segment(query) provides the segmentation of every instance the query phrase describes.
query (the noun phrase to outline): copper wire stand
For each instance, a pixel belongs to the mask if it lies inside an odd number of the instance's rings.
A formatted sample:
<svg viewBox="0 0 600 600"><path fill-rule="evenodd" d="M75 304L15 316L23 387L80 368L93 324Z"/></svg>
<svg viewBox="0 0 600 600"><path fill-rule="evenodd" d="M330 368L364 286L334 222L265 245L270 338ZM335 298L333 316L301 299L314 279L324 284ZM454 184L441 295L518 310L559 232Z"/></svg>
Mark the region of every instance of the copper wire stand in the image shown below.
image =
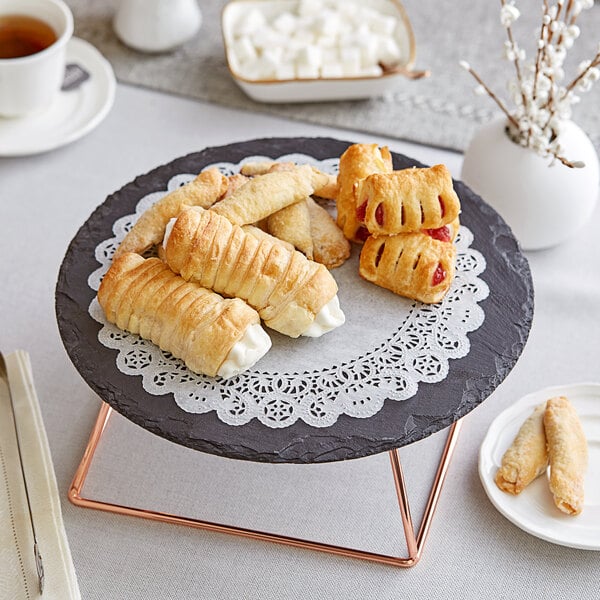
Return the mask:
<svg viewBox="0 0 600 600"><path fill-rule="evenodd" d="M390 450L389 454L406 541L408 557L393 556L272 533L212 522L135 507L119 505L83 497L82 490L92 461L113 409L107 404L103 402L83 456L72 482L68 494L69 501L78 506L96 509L118 514L137 517L174 524L181 525L253 539L283 544L299 548L303 548L405 568L414 566L420 559L447 472L457 441L462 422L458 421L450 427L427 502L419 530L415 535L403 473L398 449Z"/></svg>

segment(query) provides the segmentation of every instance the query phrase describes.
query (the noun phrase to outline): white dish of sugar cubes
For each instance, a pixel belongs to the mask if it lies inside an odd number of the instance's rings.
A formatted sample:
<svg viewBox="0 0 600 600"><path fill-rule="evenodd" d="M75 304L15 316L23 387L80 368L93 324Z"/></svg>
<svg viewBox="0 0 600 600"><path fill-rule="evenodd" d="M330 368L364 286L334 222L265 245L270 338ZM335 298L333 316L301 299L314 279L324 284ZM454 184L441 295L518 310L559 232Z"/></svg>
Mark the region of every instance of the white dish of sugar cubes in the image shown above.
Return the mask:
<svg viewBox="0 0 600 600"><path fill-rule="evenodd" d="M226 5L222 14L222 30L229 70L237 83L247 95L258 101L275 103L357 99L380 95L397 87L399 79L424 77L428 72L412 71L415 54L415 44L411 25L401 4L395 0L372 0L367 3L356 0L234 0Z"/></svg>

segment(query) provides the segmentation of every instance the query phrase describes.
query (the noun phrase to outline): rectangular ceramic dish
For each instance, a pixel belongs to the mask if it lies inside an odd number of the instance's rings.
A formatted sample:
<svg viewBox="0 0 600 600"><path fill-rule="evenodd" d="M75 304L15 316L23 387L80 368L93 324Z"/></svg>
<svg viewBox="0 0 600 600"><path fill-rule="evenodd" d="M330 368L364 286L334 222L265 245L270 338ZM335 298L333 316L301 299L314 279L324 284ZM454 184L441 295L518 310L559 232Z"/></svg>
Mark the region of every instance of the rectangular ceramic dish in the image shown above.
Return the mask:
<svg viewBox="0 0 600 600"><path fill-rule="evenodd" d="M398 87L404 79L414 79L429 75L424 71L414 71L412 67L415 59L415 43L412 28L403 6L396 0L373 0L367 4L369 8L377 11L383 15L396 17L397 21L393 36L401 52L401 60L393 65L387 65L381 74L373 76L293 78L279 79L253 79L250 73L245 72L234 51L236 26L241 22L254 10L260 10L268 19L284 11L292 12L298 4L298 0L233 0L225 6L222 15L222 31L228 66L231 74L235 81L248 96L257 101L271 103L307 102L360 99L381 95Z"/></svg>

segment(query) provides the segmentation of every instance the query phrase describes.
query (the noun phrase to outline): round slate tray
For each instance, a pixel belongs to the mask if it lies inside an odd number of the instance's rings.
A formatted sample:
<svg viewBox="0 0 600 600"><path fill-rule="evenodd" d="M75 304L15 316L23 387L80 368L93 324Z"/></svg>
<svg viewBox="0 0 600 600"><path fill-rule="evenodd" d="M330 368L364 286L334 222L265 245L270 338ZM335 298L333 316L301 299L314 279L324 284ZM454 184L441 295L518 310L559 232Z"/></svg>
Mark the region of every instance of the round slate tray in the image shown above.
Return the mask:
<svg viewBox="0 0 600 600"><path fill-rule="evenodd" d="M340 156L350 143L327 138L275 138L250 141L212 148L177 159L138 178L107 198L80 229L70 244L60 270L56 291L56 310L59 328L66 349L77 370L101 398L131 421L160 436L193 449L231 458L278 463L315 463L357 458L397 448L424 438L448 426L468 413L489 396L508 374L520 356L530 329L533 313L533 288L529 266L509 228L499 215L461 182L454 183L462 204L461 220L474 234L473 247L485 255L487 266L481 277L489 286L490 296L480 304L486 314L483 325L469 335L471 349L466 357L450 361L449 375L439 384L420 383L417 395L406 401L387 401L376 415L364 420L341 415L333 426L316 429L301 421L282 429L270 429L256 420L240 426L230 426L220 421L214 413L193 414L182 411L170 396L152 396L142 388L141 378L122 374L115 365L116 351L102 346L96 337L101 326L89 316L88 307L95 294L87 283L88 276L98 267L93 251L101 241L112 237L112 225L119 217L134 213L137 202L149 192L166 188L166 184L175 174L199 172L206 165L223 161L236 163L251 155L279 156L291 153L304 153L320 160ZM393 157L395 169L424 165L396 153Z"/></svg>

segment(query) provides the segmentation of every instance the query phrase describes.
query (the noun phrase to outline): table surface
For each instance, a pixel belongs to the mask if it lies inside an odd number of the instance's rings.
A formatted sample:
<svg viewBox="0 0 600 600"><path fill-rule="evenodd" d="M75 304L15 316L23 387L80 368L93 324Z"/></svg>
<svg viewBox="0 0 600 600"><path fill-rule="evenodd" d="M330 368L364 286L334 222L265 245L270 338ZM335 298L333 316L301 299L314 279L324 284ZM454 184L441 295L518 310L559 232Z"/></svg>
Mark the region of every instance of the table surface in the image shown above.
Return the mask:
<svg viewBox="0 0 600 600"><path fill-rule="evenodd" d="M97 130L72 145L45 155L0 160L0 218L1 228L0 346L4 352L25 348L29 352L55 467L69 539L83 599L278 598L394 599L401 598L479 598L484 594L496 598L570 598L575 588L581 598L597 598L598 553L555 546L524 533L501 516L487 500L477 474L478 449L492 419L522 395L550 385L598 380L600 282L596 243L600 210L576 237L558 248L528 254L537 298L530 338L519 362L502 385L479 407L467 416L421 563L411 570L398 570L391 567L72 507L65 494L83 452L101 403L68 360L59 336L54 311L54 291L58 269L70 240L98 203L136 175L203 147L269 136L321 136L381 143L425 163L446 162L455 177L460 175L461 155L412 144L233 110L121 85L111 114ZM405 552L387 454L325 466L261 465L214 457L177 446L144 431L117 415L110 423L84 493L105 499L134 503L208 519L399 554ZM417 524L444 433L404 448L401 454Z"/></svg>

